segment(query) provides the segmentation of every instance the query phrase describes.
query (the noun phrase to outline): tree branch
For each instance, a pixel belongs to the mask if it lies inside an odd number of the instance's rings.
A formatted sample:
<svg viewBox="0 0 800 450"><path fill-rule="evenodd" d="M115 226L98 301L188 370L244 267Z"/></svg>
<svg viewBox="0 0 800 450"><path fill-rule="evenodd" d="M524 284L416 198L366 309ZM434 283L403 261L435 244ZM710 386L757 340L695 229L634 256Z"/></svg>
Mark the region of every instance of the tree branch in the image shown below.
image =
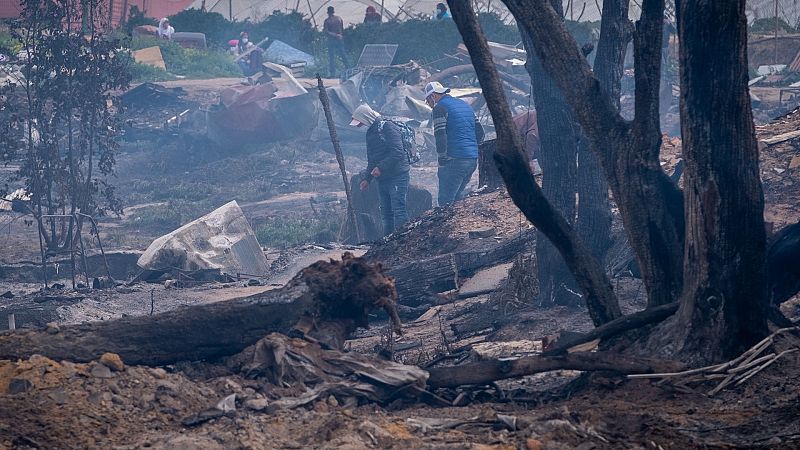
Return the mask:
<svg viewBox="0 0 800 450"><path fill-rule="evenodd" d="M642 7L642 12L634 33L634 67L639 68L647 68L647 70L635 70L634 74L635 82L635 115L634 122L643 129L656 130L660 137L659 108L659 93L661 69L661 59L664 0L644 0ZM655 158L658 158L660 143L655 149ZM652 151L651 147L645 150ZM648 155L651 159L654 155Z"/></svg>
<svg viewBox="0 0 800 450"><path fill-rule="evenodd" d="M600 265L564 218L548 201L537 184L525 157L520 136L513 124L512 115L507 103L501 80L496 69L485 37L478 23L470 2L448 0L452 15L468 49L496 128L498 143L495 156L498 167L514 202L531 222L556 246L582 289L591 316L595 325L600 325L621 316L621 311L609 280Z"/></svg>
<svg viewBox="0 0 800 450"><path fill-rule="evenodd" d="M428 369L429 373L428 386L432 388L451 387L486 384L494 381L556 370L605 371L611 371L628 374L680 371L685 365L676 362L629 356L614 353L582 352L560 356L532 356L511 360L488 360L471 364L442 367Z"/></svg>
<svg viewBox="0 0 800 450"><path fill-rule="evenodd" d="M648 324L661 321L672 315L678 310L679 303L677 302L667 304L645 309L645 310L623 316L596 328L590 332L579 337L558 343L557 347L551 349L547 351L543 352L543 356L557 355L566 353L569 348L598 339L606 339L617 335L626 331L641 327Z"/></svg>

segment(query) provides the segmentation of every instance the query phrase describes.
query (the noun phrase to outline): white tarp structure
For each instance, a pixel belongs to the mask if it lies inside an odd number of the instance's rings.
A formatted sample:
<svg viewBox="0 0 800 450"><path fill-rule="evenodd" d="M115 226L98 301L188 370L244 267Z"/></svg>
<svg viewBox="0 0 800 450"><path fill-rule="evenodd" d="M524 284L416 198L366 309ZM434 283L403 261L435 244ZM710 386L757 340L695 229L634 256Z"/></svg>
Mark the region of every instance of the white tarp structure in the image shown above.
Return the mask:
<svg viewBox="0 0 800 450"><path fill-rule="evenodd" d="M771 18L775 16L777 5L777 14L779 18L785 21L791 26L796 27L800 22L800 0L748 0L746 6L746 11L748 18L748 22L752 23L755 19Z"/></svg>
<svg viewBox="0 0 800 450"><path fill-rule="evenodd" d="M258 21L270 15L275 11L286 13L297 11L309 18L316 27L320 30L326 17L327 6L334 6L336 12L343 20L346 26L363 22L366 8L371 5L380 13L383 7L384 21L397 19L402 20L421 17L428 18L434 15L436 4L443 0L195 0L188 8L200 9L204 4L207 11L221 13L225 18L241 21L248 19L252 21ZM476 10L483 11L490 9L498 13L502 17L511 18L508 12L499 0L480 0L475 2Z"/></svg>
<svg viewBox="0 0 800 450"><path fill-rule="evenodd" d="M443 0L244 0L195 0L188 8L200 9L204 4L207 10L219 13L229 19L259 21L275 11L288 12L297 11L310 18L317 28L321 28L328 6L333 6L346 25L361 23L367 6L373 6L380 13L382 5L384 20L406 20L410 18L430 17L434 14L436 4ZM746 10L749 23L758 18L774 17L776 2L779 16L792 26L800 24L800 0L747 0ZM601 19L603 0L562 0L566 19L570 20L595 22ZM479 12L491 11L496 13L506 22L512 22L513 18L500 0L472 0L475 10ZM641 12L641 0L630 0L629 17L633 20L637 20ZM674 8L673 0L667 0L667 15L672 19Z"/></svg>

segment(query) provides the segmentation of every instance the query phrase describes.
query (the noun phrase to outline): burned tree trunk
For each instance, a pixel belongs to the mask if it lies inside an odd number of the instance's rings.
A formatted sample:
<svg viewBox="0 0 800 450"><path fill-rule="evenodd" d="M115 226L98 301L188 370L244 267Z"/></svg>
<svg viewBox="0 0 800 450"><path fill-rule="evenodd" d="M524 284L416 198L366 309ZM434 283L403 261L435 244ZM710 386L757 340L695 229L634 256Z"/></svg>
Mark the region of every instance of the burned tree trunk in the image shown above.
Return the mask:
<svg viewBox="0 0 800 450"><path fill-rule="evenodd" d="M118 353L127 364L163 365L185 360L211 360L235 354L272 332L287 333L294 329L335 348L340 348L345 338L358 326L366 326L366 312L384 306L397 327L399 323L394 306L396 295L393 282L385 276L379 267L367 264L364 259L345 254L342 261L318 262L305 269L283 288L236 300L186 307L151 316L126 317L115 320L64 326L59 330L10 332L0 335L0 359L16 359L38 354L58 360L63 359L78 362L87 362L98 358L105 352Z"/></svg>
<svg viewBox="0 0 800 450"><path fill-rule="evenodd" d="M540 142L538 161L542 169L542 191L550 201L566 218L571 225L575 223L577 178L577 153L580 131L559 88L542 66L533 49L531 38L524 30L520 29L525 47L528 51L528 58L525 66L530 75L532 86L532 94L536 108ZM540 233L536 247L539 287L538 303L542 305L551 305L555 304L574 305L578 299L571 291L575 291L575 281L555 247ZM561 16L561 0L550 2Z"/></svg>
<svg viewBox="0 0 800 450"><path fill-rule="evenodd" d="M609 187L597 157L590 147L590 143L584 137L579 144L578 155L578 210L577 227L579 235L585 240L598 260L604 261L606 253L611 245L611 212L608 194ZM602 18L600 28L600 36L595 56L593 72L599 82L600 88L608 94L616 111L620 110L621 79L623 74L625 53L631 36L631 26L628 16L629 2L621 0L607 0L603 2Z"/></svg>
<svg viewBox="0 0 800 450"><path fill-rule="evenodd" d="M674 321L670 322L664 339L670 339L678 353L699 361L718 360L733 355L750 346L767 334L766 317L767 298L764 268L766 241L763 219L764 199L759 173L758 153L748 91L747 30L744 0L709 2L703 5L683 0L676 3L680 41L681 121L685 169L686 238L685 285L680 308Z"/></svg>
<svg viewBox="0 0 800 450"><path fill-rule="evenodd" d="M513 125L512 116L503 89L502 82L494 65L488 45L469 2L448 0L456 24L472 59L497 131L498 141L495 159L512 200L523 213L558 249L579 284L593 321L597 326L621 316L617 299L611 288L610 282L600 265L557 209L545 197L535 180L522 145L521 137Z"/></svg>
<svg viewBox="0 0 800 450"><path fill-rule="evenodd" d="M502 178L494 162L494 157L497 141L494 139L481 143L479 147L479 158L478 163L479 181L478 183L480 187L486 186L489 190L495 190L503 187L503 183Z"/></svg>

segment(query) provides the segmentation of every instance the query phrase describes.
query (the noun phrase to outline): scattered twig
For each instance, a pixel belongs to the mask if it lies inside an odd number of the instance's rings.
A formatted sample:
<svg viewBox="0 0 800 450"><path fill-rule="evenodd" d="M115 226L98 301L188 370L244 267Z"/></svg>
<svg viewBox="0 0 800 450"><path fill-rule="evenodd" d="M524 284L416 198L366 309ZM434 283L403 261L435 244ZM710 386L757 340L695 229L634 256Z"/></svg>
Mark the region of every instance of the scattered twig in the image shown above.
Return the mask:
<svg viewBox="0 0 800 450"><path fill-rule="evenodd" d="M709 391L707 395L714 395L732 384L740 385L768 367L783 356L800 350L800 348L793 348L777 353L771 353L761 356L765 351L773 345L776 336L792 331L799 331L800 327L791 327L779 329L734 359L724 363L678 372L667 373L635 374L627 375L631 379L655 379L660 378L659 385L671 380L681 379L676 386L684 386L690 383L722 379L714 388Z"/></svg>

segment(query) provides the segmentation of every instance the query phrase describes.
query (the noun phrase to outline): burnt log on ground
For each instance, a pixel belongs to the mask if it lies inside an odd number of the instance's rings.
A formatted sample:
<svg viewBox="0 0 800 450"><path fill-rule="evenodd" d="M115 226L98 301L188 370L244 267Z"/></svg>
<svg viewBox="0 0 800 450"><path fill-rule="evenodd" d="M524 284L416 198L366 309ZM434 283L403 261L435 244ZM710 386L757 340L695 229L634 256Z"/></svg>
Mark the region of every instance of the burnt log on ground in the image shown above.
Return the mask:
<svg viewBox="0 0 800 450"><path fill-rule="evenodd" d="M318 262L304 269L285 287L248 297L216 303L186 307L151 316L140 316L30 331L19 330L0 334L0 359L19 359L38 354L57 360L84 362L95 360L106 352L118 353L126 364L165 365L180 361L213 360L236 354L272 332L301 333L335 348L340 348L346 337L359 326L365 326L368 311L384 307L398 328L399 322L394 305L396 295L393 282L383 274L381 268L346 253L342 261Z"/></svg>
<svg viewBox="0 0 800 450"><path fill-rule="evenodd" d="M426 304L434 304L439 303L436 294L453 290L459 288L459 277L468 277L481 269L513 260L517 255L530 250L531 246L535 239L535 230L527 230L497 245L485 250L450 253L432 258L413 262L388 270L387 274L395 279L398 296L398 303L403 306L416 307Z"/></svg>
<svg viewBox="0 0 800 450"><path fill-rule="evenodd" d="M398 300L401 305L414 307L431 302L435 294L452 290L458 288L458 268L453 254L447 254L425 260L417 261L389 270L387 274L395 279L396 287L398 294Z"/></svg>
<svg viewBox="0 0 800 450"><path fill-rule="evenodd" d="M560 356L532 356L509 360L488 360L470 364L433 368L429 369L428 387L433 388L455 387L465 385L481 385L500 380L556 370L603 371L611 371L625 374L644 373L659 373L663 371L678 371L685 367L682 363L623 355L615 353L582 352Z"/></svg>

